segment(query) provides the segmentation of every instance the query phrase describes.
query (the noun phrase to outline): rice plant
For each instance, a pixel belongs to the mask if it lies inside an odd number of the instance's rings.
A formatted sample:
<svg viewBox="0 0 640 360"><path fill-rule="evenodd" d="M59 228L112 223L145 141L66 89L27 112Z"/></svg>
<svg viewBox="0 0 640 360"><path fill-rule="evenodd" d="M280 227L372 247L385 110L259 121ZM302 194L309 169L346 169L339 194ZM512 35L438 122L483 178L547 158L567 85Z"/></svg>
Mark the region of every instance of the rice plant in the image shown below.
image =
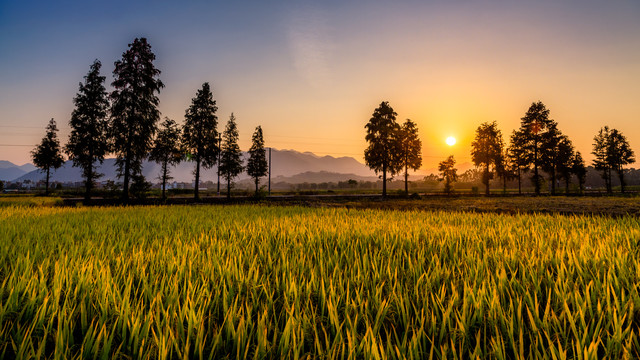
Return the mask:
<svg viewBox="0 0 640 360"><path fill-rule="evenodd" d="M0 358L198 359L329 358L350 359L513 358L586 359L640 357L640 220L636 217L471 214L452 212L391 211L237 205L109 208L0 207Z"/></svg>

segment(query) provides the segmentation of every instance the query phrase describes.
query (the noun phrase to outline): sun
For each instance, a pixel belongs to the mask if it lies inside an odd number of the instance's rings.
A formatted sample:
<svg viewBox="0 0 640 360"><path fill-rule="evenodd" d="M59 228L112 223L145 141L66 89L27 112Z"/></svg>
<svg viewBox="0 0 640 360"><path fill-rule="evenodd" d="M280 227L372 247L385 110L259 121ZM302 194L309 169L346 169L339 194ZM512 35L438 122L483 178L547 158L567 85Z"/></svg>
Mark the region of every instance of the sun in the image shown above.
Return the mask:
<svg viewBox="0 0 640 360"><path fill-rule="evenodd" d="M446 144L450 146L452 146L456 144L456 139L453 137L451 136L446 139Z"/></svg>

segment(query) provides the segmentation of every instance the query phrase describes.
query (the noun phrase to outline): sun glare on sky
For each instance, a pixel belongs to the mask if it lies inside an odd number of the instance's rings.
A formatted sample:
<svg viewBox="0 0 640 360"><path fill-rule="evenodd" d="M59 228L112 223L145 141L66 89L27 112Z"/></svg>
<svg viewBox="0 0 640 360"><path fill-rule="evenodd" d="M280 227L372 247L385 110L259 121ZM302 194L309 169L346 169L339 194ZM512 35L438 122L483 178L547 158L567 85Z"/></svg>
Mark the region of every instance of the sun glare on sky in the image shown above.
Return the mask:
<svg viewBox="0 0 640 360"><path fill-rule="evenodd" d="M456 139L453 137L451 136L449 137L445 140L447 145L452 146L456 144Z"/></svg>

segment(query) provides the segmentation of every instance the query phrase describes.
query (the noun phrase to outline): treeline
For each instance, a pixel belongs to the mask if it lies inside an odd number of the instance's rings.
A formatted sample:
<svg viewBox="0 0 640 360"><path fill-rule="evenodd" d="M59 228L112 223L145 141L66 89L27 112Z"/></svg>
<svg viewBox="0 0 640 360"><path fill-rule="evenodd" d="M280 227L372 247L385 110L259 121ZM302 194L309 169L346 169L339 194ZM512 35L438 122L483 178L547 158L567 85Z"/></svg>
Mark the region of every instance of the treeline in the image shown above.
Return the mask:
<svg viewBox="0 0 640 360"><path fill-rule="evenodd" d="M518 193L522 193L522 181L528 174L536 194L540 194L546 175L551 186L550 193L556 194L556 182L563 182L567 195L573 179L577 180L579 191L584 191L587 169L581 153L577 151L568 137L561 132L556 121L550 118L550 112L542 102L533 102L521 120L520 127L511 134L510 143L506 145L496 122L484 122L477 129L472 144L471 157L474 164L481 173L481 181L485 188L485 194L490 195L490 181L495 178L501 179L505 190L508 181L518 180ZM396 122L397 113L392 109L388 102L382 102L366 125L368 146L364 152L366 164L377 173L380 173L384 184L389 178L404 171L405 179L405 193L407 190L407 169L417 170L421 165L421 146L416 125L409 118L403 126ZM622 193L625 191L625 174L629 171L623 167L635 162L635 156L626 137L618 130L605 126L594 136L592 166L600 172L608 193L612 192L613 174L617 175ZM454 157L450 156L438 164L439 175L438 180L444 182L444 190L448 193L453 192L453 183L458 180ZM386 186L383 184L383 195L386 195Z"/></svg>
<svg viewBox="0 0 640 360"><path fill-rule="evenodd" d="M46 193L49 192L50 170L59 168L64 162L63 153L73 162L73 166L81 169L85 187L85 199L89 200L96 181L102 175L96 170L108 154L115 154L118 177L123 178L122 199L128 201L130 192L138 194L151 187L142 174L142 162L147 158L161 164L162 198L166 196L166 182L171 179L171 167L182 161L188 160L194 162L195 189L194 196L199 199L200 170L217 165L219 174L227 182L227 196L229 197L233 179L245 170L254 179L256 195L259 189L259 179L267 175L268 167L262 129L258 126L253 134L248 163L244 166L238 142L239 136L235 117L232 113L222 133L217 130L218 123L217 108L209 83L205 82L197 92L186 112L184 124L180 127L175 120L165 118L159 127L160 114L158 94L164 85L159 78L161 72L154 66L155 56L145 38L136 38L122 55L122 59L114 63L112 90L109 94L104 85L106 77L100 75L101 61L95 60L73 100L75 106L69 122L71 133L65 146L61 148L55 120L51 119L41 142L32 152L33 164L46 173Z"/></svg>

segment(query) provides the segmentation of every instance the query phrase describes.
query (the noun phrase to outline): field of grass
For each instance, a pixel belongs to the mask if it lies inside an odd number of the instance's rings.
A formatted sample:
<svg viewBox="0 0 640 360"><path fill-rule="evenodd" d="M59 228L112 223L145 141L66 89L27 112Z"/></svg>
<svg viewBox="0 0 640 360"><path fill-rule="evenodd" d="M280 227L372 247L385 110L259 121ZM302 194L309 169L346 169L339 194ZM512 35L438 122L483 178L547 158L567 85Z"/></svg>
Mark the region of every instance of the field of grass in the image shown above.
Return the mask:
<svg viewBox="0 0 640 360"><path fill-rule="evenodd" d="M100 208L29 207L12 205L0 208L0 358L283 358L548 358L553 359L640 358L640 219L634 216L604 217L585 215L510 215L431 211L392 211L364 209L252 206L248 205Z"/></svg>

